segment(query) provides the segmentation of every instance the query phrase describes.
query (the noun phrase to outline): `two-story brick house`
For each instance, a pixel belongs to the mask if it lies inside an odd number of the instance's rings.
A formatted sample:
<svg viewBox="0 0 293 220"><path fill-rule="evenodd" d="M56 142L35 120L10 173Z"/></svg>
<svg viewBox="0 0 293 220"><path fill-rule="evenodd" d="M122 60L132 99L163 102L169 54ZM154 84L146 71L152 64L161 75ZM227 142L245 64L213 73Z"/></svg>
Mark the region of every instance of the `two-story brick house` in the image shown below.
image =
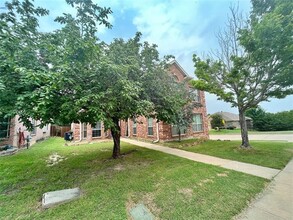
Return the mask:
<svg viewBox="0 0 293 220"><path fill-rule="evenodd" d="M121 137L129 137L136 138L149 139L154 141L165 140L170 140L178 138L178 127L162 122L158 122L152 118L139 117L135 119L129 119L126 121L120 121L121 133ZM200 103L201 107L194 109L193 122L187 129L184 129L183 134L181 131L182 138L188 138L195 137L208 138L208 124L206 106L205 100L205 96L203 91L197 91L196 101ZM97 122L95 126L92 127L91 125L83 123L77 124L72 124L71 128L74 137L74 141L91 141L100 139L111 138L111 134L110 131L105 131L104 129L103 122ZM189 77L188 75L180 65L177 61L173 61L170 66L169 71L174 77L179 82Z"/></svg>

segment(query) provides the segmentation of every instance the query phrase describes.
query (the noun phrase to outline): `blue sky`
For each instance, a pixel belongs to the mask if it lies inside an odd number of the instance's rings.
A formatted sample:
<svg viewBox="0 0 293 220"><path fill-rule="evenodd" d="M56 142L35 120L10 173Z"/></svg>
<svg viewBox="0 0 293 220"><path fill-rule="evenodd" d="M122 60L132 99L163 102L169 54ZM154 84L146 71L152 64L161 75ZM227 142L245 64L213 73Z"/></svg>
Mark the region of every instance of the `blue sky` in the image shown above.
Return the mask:
<svg viewBox="0 0 293 220"><path fill-rule="evenodd" d="M99 30L99 38L104 41L110 42L115 38L122 38L127 39L133 37L138 30L143 34L143 40L158 45L158 49L161 55L172 54L189 75L193 76L194 69L192 59L192 55L206 53L213 49L217 49L217 41L215 34L224 27L229 11L229 6L239 3L240 8L244 14L248 14L250 10L251 5L249 0L175 0L101 0L96 2L102 6L111 7L113 13L108 17L113 26L112 30L101 27ZM50 16L42 20L40 24L41 29L45 31L50 31L59 27L53 22L54 18L64 12L75 12L72 8L65 3L65 0L35 0L36 5L45 7L50 10ZM280 100L274 99L270 102L264 102L260 104L267 112L276 112L293 109L293 96L290 96L285 99ZM208 113L213 113L219 111L227 111L237 113L237 109L231 109L230 104L218 101L216 96L205 93ZM0 6L4 5L3 0L0 0Z"/></svg>

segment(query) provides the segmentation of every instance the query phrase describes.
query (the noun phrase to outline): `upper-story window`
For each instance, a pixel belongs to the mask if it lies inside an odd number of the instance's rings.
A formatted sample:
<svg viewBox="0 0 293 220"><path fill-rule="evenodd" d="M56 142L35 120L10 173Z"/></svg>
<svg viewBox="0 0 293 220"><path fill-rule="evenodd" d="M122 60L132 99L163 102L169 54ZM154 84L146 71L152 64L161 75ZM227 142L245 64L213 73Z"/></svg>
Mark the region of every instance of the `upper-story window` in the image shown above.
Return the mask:
<svg viewBox="0 0 293 220"><path fill-rule="evenodd" d="M10 120L11 119L7 118L0 117L0 138L8 138L10 135Z"/></svg>
<svg viewBox="0 0 293 220"><path fill-rule="evenodd" d="M201 99L200 101L200 91L196 89L192 89L191 91L192 99L196 102L200 103Z"/></svg>
<svg viewBox="0 0 293 220"><path fill-rule="evenodd" d="M179 82L179 80L178 76L174 73L172 73L172 75L173 77L176 82Z"/></svg>

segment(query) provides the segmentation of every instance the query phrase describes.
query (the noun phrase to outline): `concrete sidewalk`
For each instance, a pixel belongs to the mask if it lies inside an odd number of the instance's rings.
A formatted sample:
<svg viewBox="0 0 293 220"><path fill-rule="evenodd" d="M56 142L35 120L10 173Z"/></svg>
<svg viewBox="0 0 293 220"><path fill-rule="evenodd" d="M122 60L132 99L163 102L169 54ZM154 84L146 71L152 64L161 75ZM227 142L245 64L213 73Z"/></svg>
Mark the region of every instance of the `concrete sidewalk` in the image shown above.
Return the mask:
<svg viewBox="0 0 293 220"><path fill-rule="evenodd" d="M195 153L172 148L165 147L157 145L134 140L131 139L121 138L121 141L136 145L150 149L155 150L174 155L195 161L214 165L233 170L273 180L270 184L258 198L250 204L248 208L244 210L241 214L234 218L238 220L293 220L293 161L292 159L282 171L278 170L250 164L229 160L219 158Z"/></svg>
<svg viewBox="0 0 293 220"><path fill-rule="evenodd" d="M241 220L293 220L293 159L287 165L274 179L261 195L253 202L249 206L244 212L239 215L236 219Z"/></svg>
<svg viewBox="0 0 293 220"><path fill-rule="evenodd" d="M241 162L225 159L215 157L186 151L162 146L154 144L138 141L131 139L121 138L121 141L125 142L142 147L158 151L177 156L188 159L194 161L214 165L219 166L224 168L241 172L260 177L268 179L271 179L278 174L280 170L260 166Z"/></svg>
<svg viewBox="0 0 293 220"><path fill-rule="evenodd" d="M293 142L293 134L249 134L249 140L253 140L270 141L280 141L289 142ZM241 135L239 134L224 134L222 135L209 135L210 139L213 140L241 140Z"/></svg>

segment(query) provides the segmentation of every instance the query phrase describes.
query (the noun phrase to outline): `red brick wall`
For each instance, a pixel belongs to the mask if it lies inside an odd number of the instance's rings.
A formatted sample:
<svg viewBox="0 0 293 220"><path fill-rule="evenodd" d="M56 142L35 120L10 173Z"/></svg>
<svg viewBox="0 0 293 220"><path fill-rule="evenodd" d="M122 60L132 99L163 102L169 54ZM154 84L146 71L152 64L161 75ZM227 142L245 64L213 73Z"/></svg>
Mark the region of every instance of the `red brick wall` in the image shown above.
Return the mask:
<svg viewBox="0 0 293 220"><path fill-rule="evenodd" d="M194 113L200 114L202 115L203 127L203 131L201 132L194 132L192 131L192 127L188 128L186 134L181 136L184 138L197 137L208 138L208 124L207 113L206 108L205 95L203 91L199 91L200 101L202 105L202 107L194 109ZM152 136L148 136L147 133L147 119L143 117L138 117L137 121L142 123L137 123L137 135L133 135L132 130L132 120L129 120L128 124L130 125L130 137L134 137L146 139L151 139L156 140L157 138L157 131L156 126L158 126L154 123L154 135ZM159 122L159 136L160 140L166 140L177 139L179 135L173 136L172 135L172 129L171 125L161 122ZM175 76L177 76L175 78L179 81L183 81L186 76L185 71L184 73L182 69L175 61L169 68L170 73ZM121 134L124 138L125 136L125 131L127 122L123 121L121 123ZM155 122L156 120L153 121Z"/></svg>
<svg viewBox="0 0 293 220"><path fill-rule="evenodd" d="M137 133L135 136L133 133L133 122L131 118L127 121L120 121L121 132L121 136L124 137L129 136L130 137L134 137L153 140L157 140L157 124L155 119L153 119L153 135L148 135L148 129L147 118L141 116L136 119L137 121ZM182 138L195 137L199 137L208 138L208 124L206 106L205 99L205 95L203 91L200 91L199 94L202 107L194 109L194 113L202 114L203 126L203 132L193 132L191 127L187 130L186 134L182 136ZM172 136L172 129L171 125L161 122L158 123L159 129L159 136L160 140L166 140L177 139L179 136ZM183 81L186 76L186 74L179 65L179 64L175 62L170 66L169 70L171 74L175 76L179 81ZM75 124L74 134L75 140L79 140L79 124ZM88 142L92 139L91 136L91 128L89 125L87 129L89 133L87 137ZM105 138L104 130L102 127L102 137L100 138ZM129 129L128 136L127 134L127 129Z"/></svg>
<svg viewBox="0 0 293 220"><path fill-rule="evenodd" d="M89 141L103 139L110 138L110 131L104 131L104 125L102 122L101 127L101 136L99 137L92 137L92 126L89 124L87 124L87 137L85 138L83 138L83 133L81 138L80 136L80 133L82 124L76 123L72 124L71 126L74 138L74 141Z"/></svg>

